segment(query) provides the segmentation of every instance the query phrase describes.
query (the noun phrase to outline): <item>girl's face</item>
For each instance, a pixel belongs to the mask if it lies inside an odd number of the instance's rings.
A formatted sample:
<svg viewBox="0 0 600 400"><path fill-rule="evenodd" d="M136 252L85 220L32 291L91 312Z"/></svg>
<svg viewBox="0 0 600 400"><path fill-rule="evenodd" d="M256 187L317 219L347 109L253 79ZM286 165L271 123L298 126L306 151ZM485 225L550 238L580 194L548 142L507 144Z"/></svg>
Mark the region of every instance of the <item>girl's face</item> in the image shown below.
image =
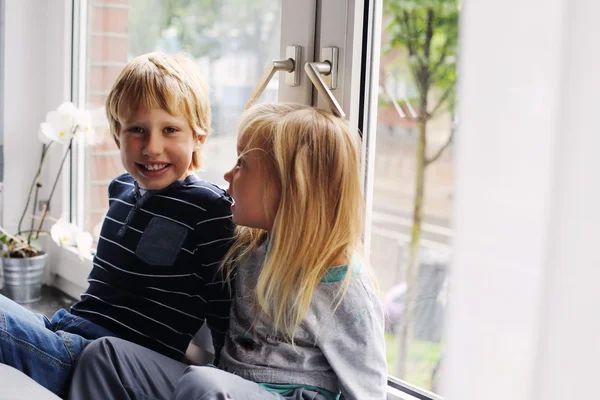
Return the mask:
<svg viewBox="0 0 600 400"><path fill-rule="evenodd" d="M271 231L274 221L279 201L279 193L272 181L272 177L265 171L266 156L263 150L258 148L246 149L238 140L237 152L238 156L236 165L223 176L229 184L228 192L235 202L231 207L233 222L239 225Z"/></svg>

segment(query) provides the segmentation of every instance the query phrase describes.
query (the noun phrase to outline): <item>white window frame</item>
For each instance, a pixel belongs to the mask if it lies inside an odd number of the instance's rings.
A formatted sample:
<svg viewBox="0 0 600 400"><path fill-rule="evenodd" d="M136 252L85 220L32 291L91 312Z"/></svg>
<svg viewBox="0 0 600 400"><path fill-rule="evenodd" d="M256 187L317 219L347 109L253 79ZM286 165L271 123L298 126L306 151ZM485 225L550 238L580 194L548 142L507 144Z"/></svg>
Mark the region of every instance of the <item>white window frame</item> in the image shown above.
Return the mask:
<svg viewBox="0 0 600 400"><path fill-rule="evenodd" d="M78 106L83 106L83 93L85 86L85 36L80 34L85 27L85 18L79 18L85 12L87 5L87 0L61 0L63 24L58 24L64 27L62 44L68 56L64 66L65 76L63 84L65 93L65 100L70 100ZM92 267L92 259L88 257L80 257L75 248L63 247L58 247L48 239L45 246L49 249L51 270L50 282L61 291L75 298L79 298L80 294L87 288L87 277ZM83 157L84 152L80 143L73 147L72 155L63 169L62 186L60 200L53 200L52 208L57 214L56 218L62 216L82 227L82 216L83 193L77 189L82 186L81 176ZM69 164L77 168L70 169Z"/></svg>
<svg viewBox="0 0 600 400"><path fill-rule="evenodd" d="M304 64L309 61L313 61L316 25L316 20L317 0L307 0L303 1L291 0L282 0L281 34L280 45L280 55L282 59L286 58L286 50L287 46L301 46L301 57L296 62L295 68L300 70L300 85L296 87L291 87L284 84L284 79L279 80L278 102L291 102L305 104L312 104L312 85L310 81L306 76L304 72Z"/></svg>
<svg viewBox="0 0 600 400"><path fill-rule="evenodd" d="M86 64L87 62L87 48L88 44L87 37L87 17L89 4L88 0L72 0L72 12L75 17L72 27L72 79L73 85L71 88L72 97L73 101L78 107L85 108L87 72ZM85 182L86 178L85 173L86 164L85 159L85 142L79 141L73 151L73 164L78 166L72 175L69 210L70 218L77 226L84 227Z"/></svg>

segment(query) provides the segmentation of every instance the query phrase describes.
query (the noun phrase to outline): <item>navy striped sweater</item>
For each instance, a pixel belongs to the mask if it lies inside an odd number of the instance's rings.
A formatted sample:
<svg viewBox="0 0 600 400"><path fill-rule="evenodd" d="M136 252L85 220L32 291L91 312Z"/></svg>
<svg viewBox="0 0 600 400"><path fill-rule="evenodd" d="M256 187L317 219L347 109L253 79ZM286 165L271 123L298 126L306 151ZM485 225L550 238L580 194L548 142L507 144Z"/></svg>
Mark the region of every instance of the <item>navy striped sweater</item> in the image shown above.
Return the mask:
<svg viewBox="0 0 600 400"><path fill-rule="evenodd" d="M139 344L175 359L181 360L191 339L205 320L211 330L217 358L224 341L224 335L228 328L231 294L218 270L219 264L230 245L234 232L230 208L231 200L223 190L192 175L183 180L177 181L161 191L148 191L142 195L130 174L123 174L112 181L109 187L109 208L103 224L87 290L70 311L107 329L119 337Z"/></svg>

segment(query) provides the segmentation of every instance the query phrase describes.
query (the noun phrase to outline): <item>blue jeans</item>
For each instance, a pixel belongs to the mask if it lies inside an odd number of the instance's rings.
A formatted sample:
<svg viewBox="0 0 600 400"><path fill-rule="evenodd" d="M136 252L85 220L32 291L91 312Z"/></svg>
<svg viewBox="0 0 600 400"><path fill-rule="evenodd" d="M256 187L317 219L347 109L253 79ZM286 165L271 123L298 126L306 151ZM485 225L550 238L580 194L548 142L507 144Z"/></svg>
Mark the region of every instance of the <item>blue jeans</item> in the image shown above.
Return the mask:
<svg viewBox="0 0 600 400"><path fill-rule="evenodd" d="M26 309L0 294L0 362L13 367L25 373L37 382L62 397L67 393L74 366L84 348L95 339L105 336L114 336L107 330L83 318L71 314L63 309L56 312L51 320L43 315L34 313Z"/></svg>

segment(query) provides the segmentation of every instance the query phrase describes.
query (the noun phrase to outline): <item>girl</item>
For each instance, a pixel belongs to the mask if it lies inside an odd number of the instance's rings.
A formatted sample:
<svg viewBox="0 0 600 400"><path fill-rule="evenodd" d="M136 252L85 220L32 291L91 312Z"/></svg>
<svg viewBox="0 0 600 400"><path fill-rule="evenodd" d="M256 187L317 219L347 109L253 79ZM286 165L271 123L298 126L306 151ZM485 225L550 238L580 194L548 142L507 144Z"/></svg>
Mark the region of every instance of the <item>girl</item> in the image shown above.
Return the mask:
<svg viewBox="0 0 600 400"><path fill-rule="evenodd" d="M70 398L79 399L90 393L99 393L99 398L140 398L150 394L155 398L200 399L307 399L330 400L342 397L347 400L385 399L387 375L383 331L383 313L366 270L357 255L361 233L362 207L359 138L349 130L345 122L329 113L307 106L288 104L261 104L252 107L243 115L239 130L237 164L225 175L234 203L232 207L233 220L238 226L237 238L222 264L235 288L235 295L230 317L230 326L218 369L208 366L187 368L142 348L116 339L103 339L89 346L79 362Z"/></svg>

